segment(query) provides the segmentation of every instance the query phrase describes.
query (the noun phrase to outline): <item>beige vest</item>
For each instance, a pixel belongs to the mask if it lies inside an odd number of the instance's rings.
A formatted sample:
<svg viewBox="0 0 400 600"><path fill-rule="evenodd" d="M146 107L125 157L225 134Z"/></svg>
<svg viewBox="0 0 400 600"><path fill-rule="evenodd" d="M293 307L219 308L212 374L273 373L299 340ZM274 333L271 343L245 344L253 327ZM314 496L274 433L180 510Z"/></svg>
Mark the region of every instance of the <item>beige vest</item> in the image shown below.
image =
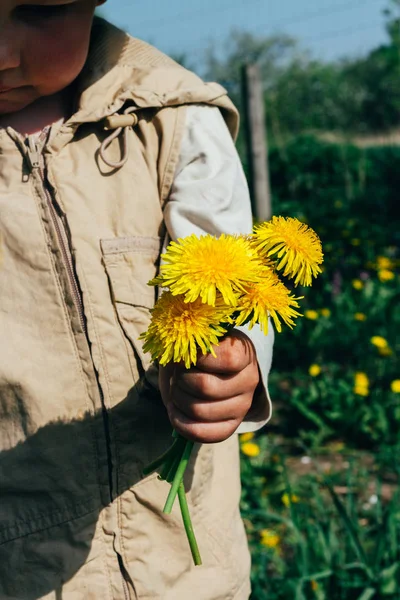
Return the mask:
<svg viewBox="0 0 400 600"><path fill-rule="evenodd" d="M142 468L170 445L171 427L158 393L143 375L151 372L149 355L144 355L138 337L149 325L149 309L154 305L154 290L145 284L156 274L164 228L162 208L173 180L185 119L185 104L201 102L220 107L234 136L238 117L221 86L205 83L151 47L98 20L94 24L91 54L81 78L79 105L74 115L50 138L41 156L40 145L29 144L12 131L0 130L0 222L1 244L0 285L0 574L0 600L218 600L249 598L249 555L238 507L240 491L237 439L199 448L191 463L185 484L204 565L194 568L177 506L170 517L161 514L168 487L154 475L142 479ZM122 113L128 108L138 117L136 125L118 130L103 153L108 163L118 163L127 154L125 166L112 168L101 158L100 147L113 131L104 130L105 117Z"/></svg>

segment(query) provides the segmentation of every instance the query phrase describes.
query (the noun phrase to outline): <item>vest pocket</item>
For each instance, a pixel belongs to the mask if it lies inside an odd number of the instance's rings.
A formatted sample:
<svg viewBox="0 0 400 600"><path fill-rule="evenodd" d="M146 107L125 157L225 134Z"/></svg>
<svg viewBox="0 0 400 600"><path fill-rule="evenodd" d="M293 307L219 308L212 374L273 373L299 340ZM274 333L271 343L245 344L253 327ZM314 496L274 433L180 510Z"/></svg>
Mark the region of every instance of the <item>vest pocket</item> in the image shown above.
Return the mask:
<svg viewBox="0 0 400 600"><path fill-rule="evenodd" d="M100 240L104 266L108 277L112 299L115 307L117 318L128 344L128 351L133 373L137 373L138 368L147 371L151 364L151 356L143 352L143 341L139 340L140 334L148 329L151 317L150 309L154 306L156 292L155 288L147 285L149 280L155 277L158 269L161 241L159 237L133 236L129 237ZM137 358L141 364L137 365Z"/></svg>

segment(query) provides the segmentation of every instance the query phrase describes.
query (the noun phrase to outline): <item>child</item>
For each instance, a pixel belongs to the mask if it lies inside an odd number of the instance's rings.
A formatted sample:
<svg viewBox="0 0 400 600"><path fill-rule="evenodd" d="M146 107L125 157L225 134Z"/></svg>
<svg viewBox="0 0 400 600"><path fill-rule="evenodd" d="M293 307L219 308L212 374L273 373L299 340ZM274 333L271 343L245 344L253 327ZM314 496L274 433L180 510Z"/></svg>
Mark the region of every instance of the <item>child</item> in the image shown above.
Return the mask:
<svg viewBox="0 0 400 600"><path fill-rule="evenodd" d="M187 371L177 364L157 372L137 339L148 328L155 291L146 283L156 275L161 247L168 239L195 233L246 232L252 228L247 188L231 136L237 132L237 113L219 84L206 84L153 48L94 17L97 0L2 0L0 8L0 334L2 339L0 369L0 600L121 600L132 599L182 600L241 600L249 597L249 556L238 506L240 490L237 432L258 430L269 418L269 400L264 386L271 361L272 337L242 328L220 343L216 358L200 356L197 368ZM200 443L184 480L204 565L193 567L178 508L169 518L161 513L167 489L155 474L143 479L141 470L171 444L171 425L184 436Z"/></svg>

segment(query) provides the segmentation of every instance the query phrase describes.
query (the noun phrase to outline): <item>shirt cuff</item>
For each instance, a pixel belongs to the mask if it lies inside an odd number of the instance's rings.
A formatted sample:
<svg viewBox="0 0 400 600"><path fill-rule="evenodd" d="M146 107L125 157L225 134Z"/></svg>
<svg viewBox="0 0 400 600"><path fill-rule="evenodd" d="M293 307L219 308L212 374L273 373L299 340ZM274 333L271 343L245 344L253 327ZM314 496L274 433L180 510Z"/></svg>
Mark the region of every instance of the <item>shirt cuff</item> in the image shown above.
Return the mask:
<svg viewBox="0 0 400 600"><path fill-rule="evenodd" d="M272 404L268 390L268 376L270 371L272 360L272 351L274 340L274 331L270 322L267 337L257 324L250 331L247 325L236 328L248 336L252 342L255 348L259 367L260 377L260 381L254 395L252 406L241 424L235 432L239 434L258 431L272 418Z"/></svg>

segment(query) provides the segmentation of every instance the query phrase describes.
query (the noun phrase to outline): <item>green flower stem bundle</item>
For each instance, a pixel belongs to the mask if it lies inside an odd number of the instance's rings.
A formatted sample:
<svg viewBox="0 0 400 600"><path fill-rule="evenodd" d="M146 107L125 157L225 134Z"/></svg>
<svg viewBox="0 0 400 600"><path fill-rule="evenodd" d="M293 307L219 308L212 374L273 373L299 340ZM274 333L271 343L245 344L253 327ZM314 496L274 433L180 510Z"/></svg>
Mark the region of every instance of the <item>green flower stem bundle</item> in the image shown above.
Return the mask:
<svg viewBox="0 0 400 600"><path fill-rule="evenodd" d="M183 362L187 369L196 364L198 353L215 355L214 346L236 326L248 324L250 330L257 323L266 335L270 317L279 333L282 328L282 321L291 328L295 325L295 319L301 315L298 301L303 298L293 296L284 280L293 280L294 285L310 286L313 278L320 273L323 260L321 243L315 232L306 225L293 218L274 217L269 221L254 227L253 234L244 236L222 234L219 238L209 235L198 237L194 235L170 243L162 257L163 261L159 275L148 285L158 285L165 290L153 309L150 327L141 337L144 341L143 351L150 352L153 360L164 366L171 362ZM164 514L170 514L175 501L178 496L185 529L195 565L202 564L189 513L183 482L183 477L193 449L193 442L184 439L174 431L174 441L170 449L144 470L145 476L158 469L159 477L172 485L164 508Z"/></svg>

